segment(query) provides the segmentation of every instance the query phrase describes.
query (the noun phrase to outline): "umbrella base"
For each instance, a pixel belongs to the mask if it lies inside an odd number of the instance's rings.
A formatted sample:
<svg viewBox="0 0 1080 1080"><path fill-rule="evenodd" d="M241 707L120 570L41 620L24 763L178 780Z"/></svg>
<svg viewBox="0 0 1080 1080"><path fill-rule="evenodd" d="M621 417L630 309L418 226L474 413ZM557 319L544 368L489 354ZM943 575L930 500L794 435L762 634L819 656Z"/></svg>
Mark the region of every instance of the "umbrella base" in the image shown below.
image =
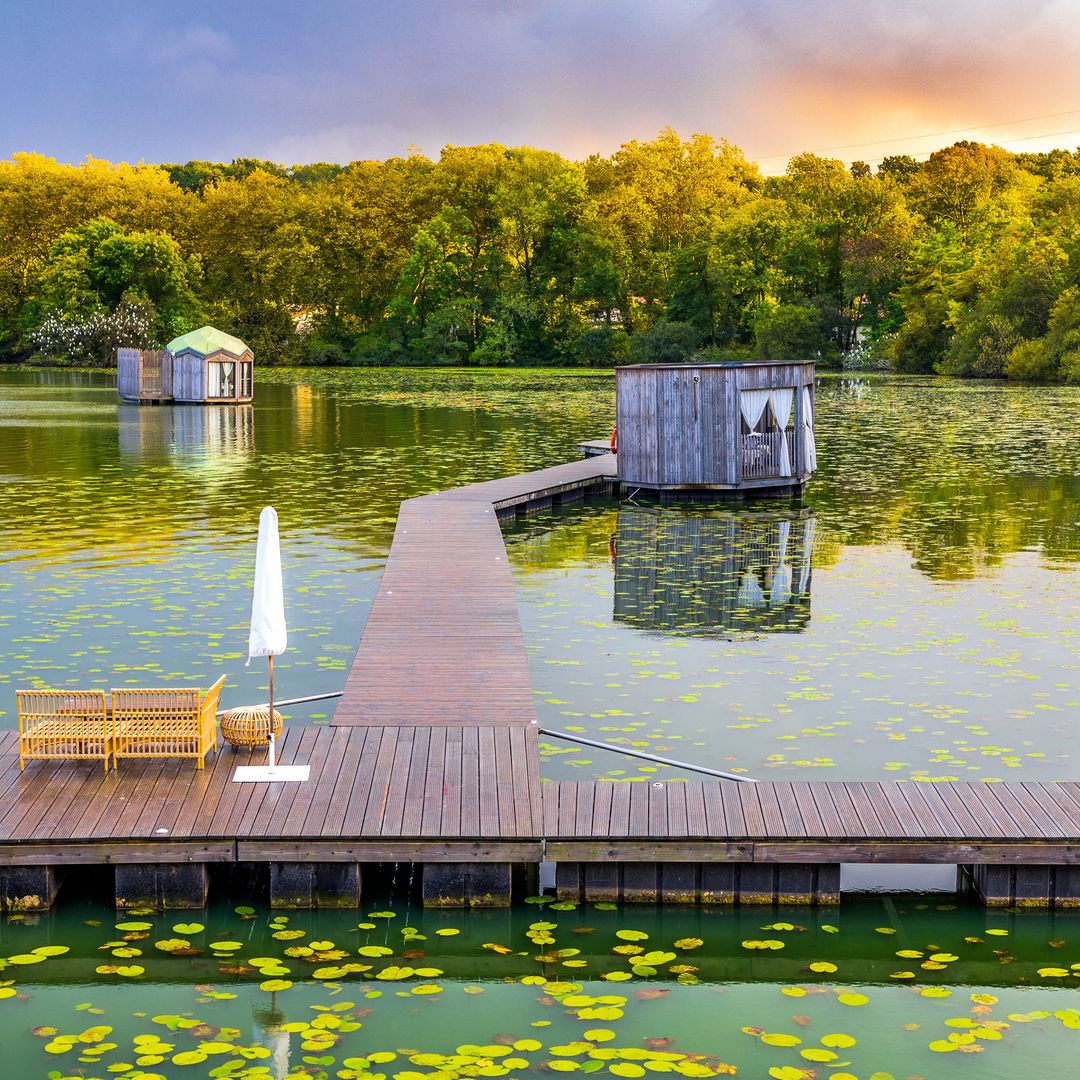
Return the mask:
<svg viewBox="0 0 1080 1080"><path fill-rule="evenodd" d="M277 765L275 766L238 766L234 771L233 782L279 782L283 781L302 782L309 780L309 765Z"/></svg>

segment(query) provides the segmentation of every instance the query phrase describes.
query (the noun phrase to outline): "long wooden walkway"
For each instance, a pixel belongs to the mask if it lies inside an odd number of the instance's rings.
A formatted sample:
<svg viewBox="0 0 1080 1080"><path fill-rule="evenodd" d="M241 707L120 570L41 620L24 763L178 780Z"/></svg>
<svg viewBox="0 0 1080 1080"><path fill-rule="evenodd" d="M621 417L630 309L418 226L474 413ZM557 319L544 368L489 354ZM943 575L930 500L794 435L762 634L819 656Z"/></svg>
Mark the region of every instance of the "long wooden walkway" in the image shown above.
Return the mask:
<svg viewBox="0 0 1080 1080"><path fill-rule="evenodd" d="M989 903L1063 903L1080 906L1080 783L918 784L914 783L540 782L537 722L514 586L499 522L508 516L615 488L614 458L601 456L403 502L390 554L332 726L289 729L281 742L281 762L310 764L308 784L234 784L231 774L252 755L223 750L198 772L188 762L128 761L110 775L91 765L36 763L19 773L15 732L0 732L0 900L12 895L14 869L111 862L120 866L269 862L288 898L299 866L353 866L356 897L359 863L412 862L423 865L425 894L436 903L497 902L509 898L511 865L556 862L560 893L594 898L707 900L836 900L841 862L960 863Z"/></svg>

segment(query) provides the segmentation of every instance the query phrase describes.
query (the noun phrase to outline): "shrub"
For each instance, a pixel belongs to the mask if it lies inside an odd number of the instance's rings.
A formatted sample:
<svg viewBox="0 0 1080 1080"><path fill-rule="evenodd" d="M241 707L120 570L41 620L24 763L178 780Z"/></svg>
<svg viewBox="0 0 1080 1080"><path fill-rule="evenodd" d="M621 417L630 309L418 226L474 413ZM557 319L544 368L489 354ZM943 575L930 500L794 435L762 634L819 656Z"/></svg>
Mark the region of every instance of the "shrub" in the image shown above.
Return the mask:
<svg viewBox="0 0 1080 1080"><path fill-rule="evenodd" d="M66 319L62 310L48 314L28 336L30 347L50 356L63 357L100 366L111 366L117 348L124 346L136 348L150 348L156 345L154 329L156 314L148 304L124 299L114 312L93 314L83 319Z"/></svg>

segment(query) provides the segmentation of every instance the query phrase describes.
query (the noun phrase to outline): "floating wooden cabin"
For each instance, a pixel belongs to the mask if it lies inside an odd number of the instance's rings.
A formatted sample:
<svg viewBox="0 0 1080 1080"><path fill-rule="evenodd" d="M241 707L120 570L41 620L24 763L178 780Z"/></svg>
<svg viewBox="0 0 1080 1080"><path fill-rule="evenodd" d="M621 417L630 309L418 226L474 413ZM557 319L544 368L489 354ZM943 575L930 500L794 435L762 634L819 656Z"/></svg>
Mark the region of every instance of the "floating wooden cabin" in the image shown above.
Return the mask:
<svg viewBox="0 0 1080 1080"><path fill-rule="evenodd" d="M164 350L141 350L125 348L118 349L118 394L126 401L137 403L206 403L233 404L251 401L253 386L253 353L243 342L208 325L173 339Z"/></svg>
<svg viewBox="0 0 1080 1080"><path fill-rule="evenodd" d="M618 432L618 474L621 487L649 489L660 492L715 492L789 494L800 492L817 465L814 438L814 363L762 363L633 365L616 368L616 404Z"/></svg>

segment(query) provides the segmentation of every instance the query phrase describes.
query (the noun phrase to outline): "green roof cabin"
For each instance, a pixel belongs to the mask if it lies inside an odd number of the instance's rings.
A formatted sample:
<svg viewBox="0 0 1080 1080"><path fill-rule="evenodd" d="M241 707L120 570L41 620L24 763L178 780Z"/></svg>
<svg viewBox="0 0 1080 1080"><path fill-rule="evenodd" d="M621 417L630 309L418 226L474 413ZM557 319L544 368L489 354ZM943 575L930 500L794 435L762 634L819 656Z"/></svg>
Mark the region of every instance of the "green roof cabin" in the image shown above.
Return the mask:
<svg viewBox="0 0 1080 1080"><path fill-rule="evenodd" d="M242 341L208 325L173 339L164 350L141 350L122 348L118 350L118 393L126 401L142 403L160 403L167 402L209 404L251 402L253 386L253 353Z"/></svg>

